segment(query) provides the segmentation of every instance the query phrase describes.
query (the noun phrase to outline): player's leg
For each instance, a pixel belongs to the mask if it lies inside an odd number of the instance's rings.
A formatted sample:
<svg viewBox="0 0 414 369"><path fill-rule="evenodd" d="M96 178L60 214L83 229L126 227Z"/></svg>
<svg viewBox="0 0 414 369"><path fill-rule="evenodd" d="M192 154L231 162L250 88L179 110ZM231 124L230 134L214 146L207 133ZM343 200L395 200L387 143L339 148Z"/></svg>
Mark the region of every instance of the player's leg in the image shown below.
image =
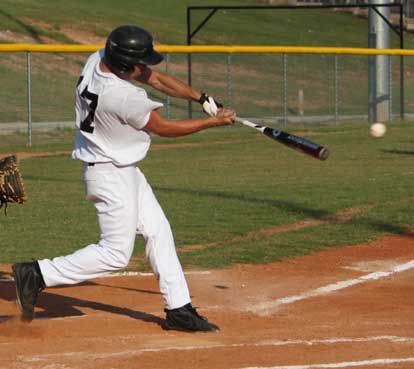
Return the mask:
<svg viewBox="0 0 414 369"><path fill-rule="evenodd" d="M64 284L75 284L83 281L101 276L109 272L118 270L126 266L132 254L136 233L137 209L133 200L137 195L137 187L135 171L134 167L117 168L111 164L98 164L92 167L85 167L84 172L85 185L88 199L94 202L97 212L101 234L101 238L98 244L91 244L69 255L39 261L40 270L47 287Z"/></svg>
<svg viewBox="0 0 414 369"><path fill-rule="evenodd" d="M15 279L17 299L22 312L22 318L28 321L32 320L34 316L34 310L39 292L44 288L64 284L75 284L90 279L105 275L109 272L118 270L126 266L132 254L136 234L137 212L136 202L138 185L135 167L117 168L111 164L98 164L92 167L84 167L84 177L88 199L94 202L97 211L99 224L101 232L101 238L98 244L92 244L69 255L55 258L51 260L47 259L26 263L17 263L12 266Z"/></svg>
<svg viewBox="0 0 414 369"><path fill-rule="evenodd" d="M179 260L176 252L174 240L170 225L151 188L147 182L144 175L137 169L137 174L139 178L138 213L138 217L137 232L143 235L146 242L145 248L147 257L154 272L159 282L160 290L164 300L167 316L165 328L170 329L186 331L219 331L218 327L199 315L195 309L191 306L191 300L186 280Z"/></svg>
<svg viewBox="0 0 414 369"><path fill-rule="evenodd" d="M83 281L102 276L110 272L116 271L127 266L133 251L135 238L135 230L137 219L137 208L133 201L137 195L137 186L134 166L118 168L110 164L97 164L91 167L84 167L84 177L88 199L94 202L98 217L101 237L98 244L92 244L69 255L55 258L51 260L47 259L38 261L47 287L63 284L75 284Z"/></svg>
<svg viewBox="0 0 414 369"><path fill-rule="evenodd" d="M185 277L175 249L175 245L170 225L153 192L145 177L139 169L137 169L137 176L139 179L139 188L137 201L138 205L138 212L137 233L142 234L146 243L145 248L146 254L153 271L159 282L160 288L164 301L166 307L170 309L176 308L185 305L191 301L189 292Z"/></svg>

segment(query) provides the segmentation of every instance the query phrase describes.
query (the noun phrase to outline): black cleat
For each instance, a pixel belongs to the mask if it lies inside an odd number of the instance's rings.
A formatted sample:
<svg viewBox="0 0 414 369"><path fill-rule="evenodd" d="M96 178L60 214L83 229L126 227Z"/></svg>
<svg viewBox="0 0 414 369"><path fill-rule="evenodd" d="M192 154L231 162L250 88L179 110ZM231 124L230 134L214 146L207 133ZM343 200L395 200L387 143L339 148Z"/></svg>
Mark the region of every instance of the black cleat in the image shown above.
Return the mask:
<svg viewBox="0 0 414 369"><path fill-rule="evenodd" d="M217 332L220 330L218 326L209 322L203 317L198 314L195 308L192 307L191 302L183 307L171 310L165 309L166 315L166 320L164 325L164 329L169 330L174 330L190 332Z"/></svg>
<svg viewBox="0 0 414 369"><path fill-rule="evenodd" d="M36 304L39 293L46 287L37 261L33 262L17 263L12 266L13 273L15 281L17 303L22 313L22 320L29 322L33 320L34 316L34 308Z"/></svg>

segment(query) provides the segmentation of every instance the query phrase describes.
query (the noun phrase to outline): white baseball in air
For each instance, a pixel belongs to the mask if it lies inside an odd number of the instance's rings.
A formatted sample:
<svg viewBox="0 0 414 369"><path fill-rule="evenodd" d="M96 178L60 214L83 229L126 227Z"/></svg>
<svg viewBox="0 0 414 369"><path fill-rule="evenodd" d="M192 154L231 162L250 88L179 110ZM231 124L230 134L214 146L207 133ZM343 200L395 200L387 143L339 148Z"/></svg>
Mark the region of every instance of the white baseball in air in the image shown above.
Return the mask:
<svg viewBox="0 0 414 369"><path fill-rule="evenodd" d="M382 123L375 123L370 126L370 132L371 136L379 138L380 137L384 136L384 135L386 132L386 126Z"/></svg>

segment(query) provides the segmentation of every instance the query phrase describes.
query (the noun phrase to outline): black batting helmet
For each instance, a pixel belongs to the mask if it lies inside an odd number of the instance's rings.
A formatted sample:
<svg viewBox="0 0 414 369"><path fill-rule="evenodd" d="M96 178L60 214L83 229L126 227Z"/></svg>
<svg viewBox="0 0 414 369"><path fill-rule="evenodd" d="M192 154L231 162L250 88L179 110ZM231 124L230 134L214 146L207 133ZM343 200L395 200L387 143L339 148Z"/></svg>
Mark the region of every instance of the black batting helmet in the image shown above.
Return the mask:
<svg viewBox="0 0 414 369"><path fill-rule="evenodd" d="M150 33L143 29L132 25L123 25L113 30L108 37L106 43L104 61L110 67L121 73L132 73L134 65L138 64L153 65L160 63L164 58L161 54L154 50L153 45L153 39Z"/></svg>

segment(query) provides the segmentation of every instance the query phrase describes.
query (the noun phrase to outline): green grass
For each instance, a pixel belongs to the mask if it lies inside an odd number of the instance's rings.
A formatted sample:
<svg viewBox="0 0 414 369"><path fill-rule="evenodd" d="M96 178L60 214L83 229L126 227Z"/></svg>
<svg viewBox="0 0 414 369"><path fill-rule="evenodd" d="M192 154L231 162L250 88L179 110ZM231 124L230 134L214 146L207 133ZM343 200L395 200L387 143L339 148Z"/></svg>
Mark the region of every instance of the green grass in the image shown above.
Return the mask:
<svg viewBox="0 0 414 369"><path fill-rule="evenodd" d="M304 254L329 247L337 247L369 241L386 234L402 234L413 227L412 192L414 147L410 138L414 132L414 127L406 122L390 125L384 139L374 139L369 136L367 123L337 127L325 125L313 126L311 130L305 127L289 127L291 131L328 146L332 155L325 163L315 160L276 143L245 127L214 129L179 139L155 139L153 144L190 143L204 144L199 146L152 150L140 166L151 184L172 225L178 249L189 245L213 243L217 246L195 251L179 253L185 267L223 267L238 263L264 263ZM5 263L34 258L51 257L71 252L90 243L97 242L99 235L94 206L85 200L80 164L70 159L69 155L24 159L20 163L30 201L25 205L9 205L6 216L0 218L3 238L0 262ZM367 206L345 223L333 221L295 231L237 241L235 239L267 228L290 224L308 218L323 220L332 219L336 213L358 206ZM33 151L70 150L73 136L70 131L64 131L65 142L37 144ZM0 152L17 152L23 147L0 146ZM137 239L136 253L142 253L142 241Z"/></svg>
<svg viewBox="0 0 414 369"><path fill-rule="evenodd" d="M141 0L138 6L135 0L123 0L121 4L116 4L112 1L92 0L86 2L82 0L65 1L61 0L54 1L52 6L49 0L3 0L0 12L0 23L4 28L32 35L33 37L48 36L61 42L66 37L65 28L81 27L84 31L104 36L115 26L124 23L139 24L143 27L150 29L162 44L186 44L186 6L207 5L204 0L169 0L168 3L160 0ZM317 45L366 47L367 20L347 14L343 14L325 10L311 10L234 10L218 11L194 39L195 43L210 44L238 44L307 45L312 46ZM192 30L209 14L208 10L192 12ZM253 0L228 0L225 5L254 5L259 6L264 4ZM223 5L220 0L211 0L208 5ZM397 37L392 33L393 44L397 42Z"/></svg>

